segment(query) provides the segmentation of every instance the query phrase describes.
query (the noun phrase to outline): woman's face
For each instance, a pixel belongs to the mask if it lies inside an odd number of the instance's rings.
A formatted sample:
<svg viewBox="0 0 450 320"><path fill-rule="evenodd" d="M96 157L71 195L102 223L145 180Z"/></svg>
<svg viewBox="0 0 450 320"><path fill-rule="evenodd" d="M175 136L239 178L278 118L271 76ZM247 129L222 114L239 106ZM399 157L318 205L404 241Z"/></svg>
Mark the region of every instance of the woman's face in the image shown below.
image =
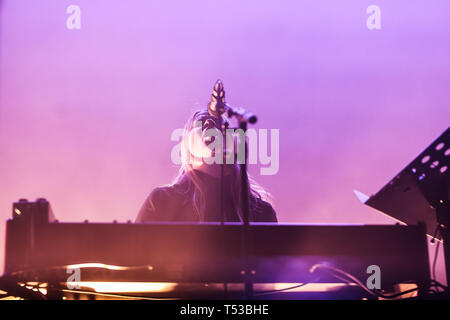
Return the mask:
<svg viewBox="0 0 450 320"><path fill-rule="evenodd" d="M230 166L230 164L226 164L226 155L233 151L227 148L226 138L222 133L221 127L223 122L219 119L209 115L205 115L197 118L188 136L188 147L190 154L193 159L192 164L195 169L203 168L204 170L211 171L215 171L220 170L220 165L225 164L225 168Z"/></svg>

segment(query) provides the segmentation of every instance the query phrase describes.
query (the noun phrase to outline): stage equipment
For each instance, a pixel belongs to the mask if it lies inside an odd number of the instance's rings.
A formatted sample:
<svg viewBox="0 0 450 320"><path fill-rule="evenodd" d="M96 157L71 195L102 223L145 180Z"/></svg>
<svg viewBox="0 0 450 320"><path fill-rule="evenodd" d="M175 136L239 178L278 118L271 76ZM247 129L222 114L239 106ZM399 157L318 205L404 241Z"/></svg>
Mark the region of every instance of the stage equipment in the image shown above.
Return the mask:
<svg viewBox="0 0 450 320"><path fill-rule="evenodd" d="M247 227L247 252L242 251L242 229L246 226L238 223L88 223L62 223L55 220L49 203L42 198L33 203L23 200L14 203L12 219L7 221L5 273L0 283L8 281L10 288L13 282L30 282L46 283L54 298L65 287L72 269L80 268L80 281L87 282L91 281L177 283L181 286L196 283L228 283L230 287L245 283L249 278L251 284L284 283L336 283L336 276L325 271L332 268L346 271L364 282L369 278L368 267L376 264L381 270L381 290L399 283L416 283L420 293L427 293L429 282L429 268L425 229L423 223L414 226L318 225L285 225L265 223L250 223ZM239 298L250 298L241 292ZM183 298L199 297L192 294ZM245 275L247 266L251 272ZM258 297L255 291L251 298Z"/></svg>
<svg viewBox="0 0 450 320"><path fill-rule="evenodd" d="M415 225L420 222L426 223L427 235L443 240L446 268L447 283L450 281L450 201L450 127L449 127L409 164L379 191L364 203L380 211L407 225Z"/></svg>

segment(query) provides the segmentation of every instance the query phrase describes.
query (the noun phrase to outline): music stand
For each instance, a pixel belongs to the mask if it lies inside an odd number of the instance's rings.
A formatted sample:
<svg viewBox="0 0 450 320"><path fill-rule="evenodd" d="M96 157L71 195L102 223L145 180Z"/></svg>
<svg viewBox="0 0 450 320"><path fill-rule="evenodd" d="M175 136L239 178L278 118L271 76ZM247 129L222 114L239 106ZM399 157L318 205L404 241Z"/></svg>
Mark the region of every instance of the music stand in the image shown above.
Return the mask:
<svg viewBox="0 0 450 320"><path fill-rule="evenodd" d="M426 223L427 234L439 240L443 240L444 248L447 282L450 283L450 209L449 201L450 194L450 127L434 141L417 157L379 191L363 203L382 212L407 225L414 225L420 222Z"/></svg>

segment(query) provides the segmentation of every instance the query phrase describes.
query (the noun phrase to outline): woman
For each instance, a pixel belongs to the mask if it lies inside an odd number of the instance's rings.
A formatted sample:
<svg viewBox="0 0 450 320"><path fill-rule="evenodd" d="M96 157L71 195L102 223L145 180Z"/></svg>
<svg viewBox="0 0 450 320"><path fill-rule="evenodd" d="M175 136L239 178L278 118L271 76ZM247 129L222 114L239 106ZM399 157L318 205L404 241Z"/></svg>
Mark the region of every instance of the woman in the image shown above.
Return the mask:
<svg viewBox="0 0 450 320"><path fill-rule="evenodd" d="M225 118L219 119L210 115L207 110L196 111L185 127L186 132L181 143L182 164L178 175L172 185L155 188L144 202L137 217L136 222L156 221L195 221L199 222L222 221L221 206L223 210L223 220L233 222L243 221L241 209L241 185L239 167L236 163L232 164L219 164L204 160L215 156L214 151L207 147L212 141L205 142L207 129L221 130L222 123L226 122ZM271 205L267 202L268 194L265 190L249 178L249 221L258 222L277 222L276 214ZM223 169L223 184L220 183ZM223 198L221 198L221 191L223 187Z"/></svg>

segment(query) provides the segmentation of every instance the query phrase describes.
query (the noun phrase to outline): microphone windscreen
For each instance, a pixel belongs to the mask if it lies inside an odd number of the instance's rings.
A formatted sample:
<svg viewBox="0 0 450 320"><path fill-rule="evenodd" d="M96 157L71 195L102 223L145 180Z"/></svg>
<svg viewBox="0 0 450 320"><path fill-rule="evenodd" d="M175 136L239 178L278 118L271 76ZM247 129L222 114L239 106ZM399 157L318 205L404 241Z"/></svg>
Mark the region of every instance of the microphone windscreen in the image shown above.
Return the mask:
<svg viewBox="0 0 450 320"><path fill-rule="evenodd" d="M225 110L225 93L223 84L221 80L220 79L216 81L211 97L211 101L208 105L208 111L212 116L219 117Z"/></svg>

